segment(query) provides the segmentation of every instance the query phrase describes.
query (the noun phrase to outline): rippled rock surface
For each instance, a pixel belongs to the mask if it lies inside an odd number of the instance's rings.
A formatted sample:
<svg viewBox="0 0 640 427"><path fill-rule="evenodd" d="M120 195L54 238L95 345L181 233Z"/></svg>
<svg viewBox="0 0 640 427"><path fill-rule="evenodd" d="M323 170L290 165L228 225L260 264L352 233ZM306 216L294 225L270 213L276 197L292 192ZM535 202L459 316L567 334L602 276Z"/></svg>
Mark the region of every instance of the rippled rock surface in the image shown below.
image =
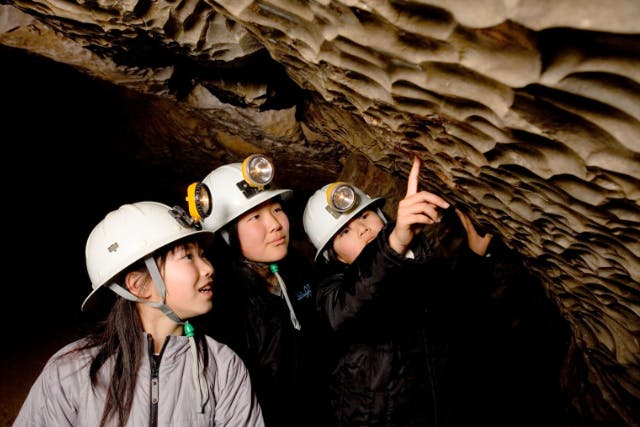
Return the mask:
<svg viewBox="0 0 640 427"><path fill-rule="evenodd" d="M405 176L413 153L423 158L422 184L467 209L475 220L502 236L506 244L523 255L572 331L567 383L573 406L586 417L640 425L640 86L640 4L637 0L599 1L546 0L414 1L250 1L244 0L210 1L182 0L16 1L0 6L0 44L65 63L92 77L118 85L128 99L134 128L146 147L137 154L142 162L169 164L196 180L219 164L262 150L277 158L281 180L308 191L340 176L351 154L363 155L382 176L377 183L354 173L360 184L374 191Z"/></svg>

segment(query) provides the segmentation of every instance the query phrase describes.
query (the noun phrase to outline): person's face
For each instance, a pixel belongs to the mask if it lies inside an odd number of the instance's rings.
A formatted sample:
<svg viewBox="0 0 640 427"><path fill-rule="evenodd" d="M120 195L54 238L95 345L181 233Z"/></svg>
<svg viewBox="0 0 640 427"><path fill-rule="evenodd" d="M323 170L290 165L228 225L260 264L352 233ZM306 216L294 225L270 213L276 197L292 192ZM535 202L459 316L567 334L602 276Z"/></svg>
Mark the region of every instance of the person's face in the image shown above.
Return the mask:
<svg viewBox="0 0 640 427"><path fill-rule="evenodd" d="M368 243L374 240L385 224L380 217L375 211L369 210L365 210L349 221L335 236L333 240L333 249L338 260L349 265L353 262Z"/></svg>
<svg viewBox="0 0 640 427"><path fill-rule="evenodd" d="M289 222L286 214L278 201L270 200L258 206L240 217L237 224L238 237L241 251L244 257L252 261L268 263L280 261L287 255L289 239Z"/></svg>
<svg viewBox="0 0 640 427"><path fill-rule="evenodd" d="M162 270L163 278L167 289L166 298L166 303L181 319L188 319L208 312L212 307L212 289L214 270L212 265L197 242L193 242L178 246L167 254Z"/></svg>

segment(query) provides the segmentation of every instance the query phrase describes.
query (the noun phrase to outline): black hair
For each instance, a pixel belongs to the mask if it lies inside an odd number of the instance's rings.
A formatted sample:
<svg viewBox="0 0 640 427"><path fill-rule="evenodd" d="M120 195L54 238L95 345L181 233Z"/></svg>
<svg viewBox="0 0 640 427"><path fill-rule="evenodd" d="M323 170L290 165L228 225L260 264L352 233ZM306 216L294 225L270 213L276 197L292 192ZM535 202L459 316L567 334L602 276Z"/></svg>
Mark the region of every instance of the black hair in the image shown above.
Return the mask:
<svg viewBox="0 0 640 427"><path fill-rule="evenodd" d="M109 360L113 359L113 368L108 386L108 390L100 427L109 424L113 418L117 417L117 425L121 427L127 424L133 401L139 368L148 344L144 339L143 328L136 306L136 302L118 296L104 319L96 324L93 329L86 337L81 346L59 357L70 356L75 353L95 348L99 349L91 362L89 373L92 385L95 389L99 384L98 372ZM196 242L204 245L203 235L193 235L164 246L152 254L161 271L168 254L177 248ZM120 274L113 281L122 285L127 274L134 271L149 274L142 258L130 266ZM203 361L203 369L205 373L208 365L208 354L204 336L196 333L195 337L200 355Z"/></svg>

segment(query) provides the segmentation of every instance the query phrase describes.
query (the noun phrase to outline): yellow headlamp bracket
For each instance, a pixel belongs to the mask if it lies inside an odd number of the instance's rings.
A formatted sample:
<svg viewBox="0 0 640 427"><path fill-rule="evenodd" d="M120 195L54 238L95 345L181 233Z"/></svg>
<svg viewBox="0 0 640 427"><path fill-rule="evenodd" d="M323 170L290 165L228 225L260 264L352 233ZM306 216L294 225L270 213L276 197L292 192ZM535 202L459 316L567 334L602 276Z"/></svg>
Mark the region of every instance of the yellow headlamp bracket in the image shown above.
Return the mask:
<svg viewBox="0 0 640 427"><path fill-rule="evenodd" d="M212 200L211 193L207 185L202 182L196 182L189 185L187 189L187 196L186 200L188 204L189 214L197 222L199 222L210 215L212 210Z"/></svg>

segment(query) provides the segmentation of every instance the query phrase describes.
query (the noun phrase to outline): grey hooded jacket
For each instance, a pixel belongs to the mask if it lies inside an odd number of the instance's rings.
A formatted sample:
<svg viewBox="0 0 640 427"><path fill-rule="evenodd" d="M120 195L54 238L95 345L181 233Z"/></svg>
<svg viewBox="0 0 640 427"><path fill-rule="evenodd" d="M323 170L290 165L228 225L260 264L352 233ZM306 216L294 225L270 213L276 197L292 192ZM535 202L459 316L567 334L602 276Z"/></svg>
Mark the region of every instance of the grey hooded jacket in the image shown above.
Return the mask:
<svg viewBox="0 0 640 427"><path fill-rule="evenodd" d="M248 373L241 359L227 346L207 336L206 341L209 352L209 365L207 369L208 398L204 406L204 413L198 412L196 391L192 374L193 359L187 336L169 336L161 353L158 369L158 426L264 426L261 410L252 389ZM104 407L106 391L112 364L107 362L101 369L99 385L95 388L90 383L89 368L96 349L61 357L56 357L82 345L79 340L64 347L51 357L31 389L14 423L14 427L31 426L99 426ZM133 405L126 425L139 427L150 424L152 363L146 352L138 373Z"/></svg>

